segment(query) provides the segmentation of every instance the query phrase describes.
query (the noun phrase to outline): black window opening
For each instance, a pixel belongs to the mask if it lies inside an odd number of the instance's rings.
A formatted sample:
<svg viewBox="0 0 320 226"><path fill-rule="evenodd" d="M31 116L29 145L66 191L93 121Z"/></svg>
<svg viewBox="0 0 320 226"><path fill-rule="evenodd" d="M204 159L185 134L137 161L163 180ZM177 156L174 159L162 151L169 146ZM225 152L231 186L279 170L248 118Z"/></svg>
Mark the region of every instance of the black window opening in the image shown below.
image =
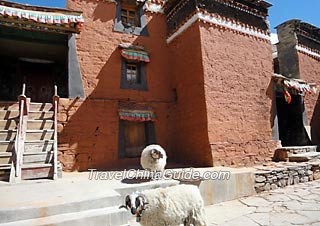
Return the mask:
<svg viewBox="0 0 320 226"><path fill-rule="evenodd" d="M120 88L125 89L143 90L146 91L147 89L146 69L146 65L145 62L129 61L125 59L122 59L121 81L121 85Z"/></svg>
<svg viewBox="0 0 320 226"><path fill-rule="evenodd" d="M138 122L134 121L120 120L119 125L119 158L135 158L140 157L143 149L148 145L156 143L155 134L155 129L153 121Z"/></svg>
<svg viewBox="0 0 320 226"><path fill-rule="evenodd" d="M146 27L147 23L146 17L144 13L144 4L146 3L130 0L119 0L117 1L116 12L116 16L114 26L114 31L131 34L138 35L146 36L148 35L147 26Z"/></svg>

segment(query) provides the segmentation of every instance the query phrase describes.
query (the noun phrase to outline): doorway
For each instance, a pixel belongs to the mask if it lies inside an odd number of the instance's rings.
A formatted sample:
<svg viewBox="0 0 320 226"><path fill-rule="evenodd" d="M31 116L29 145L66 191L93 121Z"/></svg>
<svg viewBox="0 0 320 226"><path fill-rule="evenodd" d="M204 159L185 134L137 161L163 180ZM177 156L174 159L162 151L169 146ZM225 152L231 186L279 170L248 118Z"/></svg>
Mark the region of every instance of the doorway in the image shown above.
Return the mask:
<svg viewBox="0 0 320 226"><path fill-rule="evenodd" d="M20 61L20 65L19 72L23 82L26 84L26 96L31 99L32 102L38 102L42 103L47 102L51 102L52 98L54 94L54 77L53 72L54 66L53 62L44 62L40 61L34 62Z"/></svg>
<svg viewBox="0 0 320 226"><path fill-rule="evenodd" d="M287 103L282 93L278 93L276 97L277 112L278 118L279 133L279 137L281 141L282 146L306 146L312 144L307 132L304 126L303 115L305 110L304 105L304 100L303 96L299 95L291 95L292 99L291 103Z"/></svg>
<svg viewBox="0 0 320 226"><path fill-rule="evenodd" d="M68 34L61 34L33 31L22 30L14 28L4 27L0 26L0 65L1 69L0 74L0 101L16 101L22 90L22 83L26 84L26 95L33 102L51 102L54 90L54 85L58 86L58 95L63 98L68 96Z"/></svg>

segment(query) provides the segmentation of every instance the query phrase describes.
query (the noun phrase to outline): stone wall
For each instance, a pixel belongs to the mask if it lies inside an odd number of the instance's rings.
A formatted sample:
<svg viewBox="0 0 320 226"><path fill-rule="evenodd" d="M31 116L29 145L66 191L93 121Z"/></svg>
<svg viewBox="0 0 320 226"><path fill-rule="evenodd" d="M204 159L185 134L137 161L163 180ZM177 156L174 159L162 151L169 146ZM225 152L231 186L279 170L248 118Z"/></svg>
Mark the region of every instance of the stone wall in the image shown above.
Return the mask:
<svg viewBox="0 0 320 226"><path fill-rule="evenodd" d="M318 161L314 163L280 163L274 166L266 167L260 167L255 173L255 189L257 193L264 191L274 190L275 189L284 187L290 185L306 182L314 180L320 179L320 166Z"/></svg>
<svg viewBox="0 0 320 226"><path fill-rule="evenodd" d="M214 165L232 165L236 166L257 164L270 161L274 150L279 143L271 141L271 130L270 117L271 101L266 95L266 91L273 71L272 58L272 49L271 45L268 41L248 35L241 34L225 28L202 23L200 28L202 48L202 53L204 72L204 82L207 111L209 140L211 147Z"/></svg>

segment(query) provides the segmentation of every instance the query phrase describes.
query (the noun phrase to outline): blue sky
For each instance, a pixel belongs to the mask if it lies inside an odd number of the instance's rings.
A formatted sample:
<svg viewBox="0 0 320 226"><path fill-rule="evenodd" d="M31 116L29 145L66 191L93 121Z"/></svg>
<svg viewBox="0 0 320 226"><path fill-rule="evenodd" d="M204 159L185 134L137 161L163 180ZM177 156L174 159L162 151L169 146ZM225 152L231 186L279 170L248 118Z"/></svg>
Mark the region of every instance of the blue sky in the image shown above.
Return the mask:
<svg viewBox="0 0 320 226"><path fill-rule="evenodd" d="M274 5L270 9L269 14L270 14L269 18L272 31L274 31L274 27L287 20L292 19L300 19L304 21L312 24L320 28L320 18L319 14L320 6L320 0L270 0L268 1Z"/></svg>
<svg viewBox="0 0 320 226"><path fill-rule="evenodd" d="M15 2L26 4L42 6L54 7L65 8L66 4L66 0L10 0L8 1Z"/></svg>
<svg viewBox="0 0 320 226"><path fill-rule="evenodd" d="M300 19L304 21L315 25L320 27L320 18L319 14L320 6L320 0L269 0L269 2L273 4L269 12L270 16L269 18L272 31L275 32L274 27L285 21L289 19ZM66 0L14 0L12 1L23 3L36 5L40 5L54 7L65 7Z"/></svg>

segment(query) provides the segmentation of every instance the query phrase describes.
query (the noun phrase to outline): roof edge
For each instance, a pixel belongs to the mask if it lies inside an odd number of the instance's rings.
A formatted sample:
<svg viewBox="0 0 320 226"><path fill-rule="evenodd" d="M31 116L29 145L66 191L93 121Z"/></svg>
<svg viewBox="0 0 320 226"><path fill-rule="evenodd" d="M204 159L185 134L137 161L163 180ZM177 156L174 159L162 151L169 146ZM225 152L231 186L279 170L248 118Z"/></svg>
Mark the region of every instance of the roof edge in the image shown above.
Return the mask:
<svg viewBox="0 0 320 226"><path fill-rule="evenodd" d="M82 11L71 10L62 8L52 7L48 7L31 5L18 3L2 0L0 0L0 5L16 8L20 9L37 11L48 12L54 12L67 13L79 15L82 14Z"/></svg>

